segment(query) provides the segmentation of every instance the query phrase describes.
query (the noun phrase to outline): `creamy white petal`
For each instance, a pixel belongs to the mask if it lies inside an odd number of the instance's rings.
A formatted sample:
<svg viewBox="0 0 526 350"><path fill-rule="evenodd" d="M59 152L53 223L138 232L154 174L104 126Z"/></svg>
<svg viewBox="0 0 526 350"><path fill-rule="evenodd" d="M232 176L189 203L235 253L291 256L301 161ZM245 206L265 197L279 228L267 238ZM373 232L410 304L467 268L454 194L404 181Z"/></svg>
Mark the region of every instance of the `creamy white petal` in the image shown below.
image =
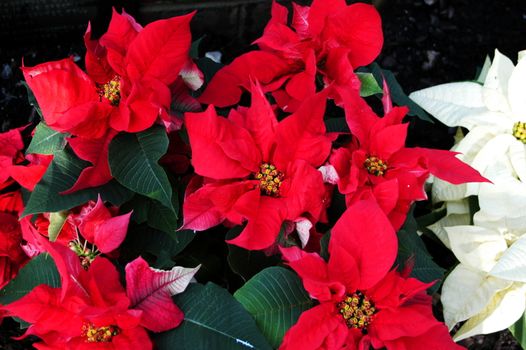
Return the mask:
<svg viewBox="0 0 526 350"><path fill-rule="evenodd" d="M507 328L516 322L523 314L526 306L525 289L524 285L520 285L506 290L501 291L494 296L483 311L466 322L452 338L457 341L479 334L487 334L502 330Z"/></svg>
<svg viewBox="0 0 526 350"><path fill-rule="evenodd" d="M462 225L470 225L470 217L469 213L461 214L449 214L444 217L433 224L427 227L429 229L438 237L447 248L451 249L449 239L445 227L455 226Z"/></svg>
<svg viewBox="0 0 526 350"><path fill-rule="evenodd" d="M512 282L503 280L489 276L485 272L460 264L447 276L442 288L441 300L444 310L444 316L445 322L449 329L452 329L456 323L466 320L476 315L482 311L497 292L512 285Z"/></svg>
<svg viewBox="0 0 526 350"><path fill-rule="evenodd" d="M461 263L478 270L487 271L491 270L507 247L506 241L500 232L482 227L474 226L454 226L445 228L448 236L452 251Z"/></svg>
<svg viewBox="0 0 526 350"><path fill-rule="evenodd" d="M520 141L515 139L514 141L510 143L510 147L508 152L509 154L509 158L517 175L522 181L526 182L526 145ZM526 90L525 92L525 100L526 98Z"/></svg>
<svg viewBox="0 0 526 350"><path fill-rule="evenodd" d="M414 92L409 95L410 98L443 123L449 126L463 126L470 129L477 124L471 121L474 115L486 113L487 109L482 98L482 86L476 83L470 82L458 82L439 85Z"/></svg>
<svg viewBox="0 0 526 350"><path fill-rule="evenodd" d="M514 69L514 66L511 60L507 57L503 55L497 50L495 50L495 55L491 66L486 77L483 88L483 95L484 101L488 109L492 111L500 111L505 113L509 113L510 109L508 102L508 82Z"/></svg>
<svg viewBox="0 0 526 350"><path fill-rule="evenodd" d="M449 201L459 200L466 197L466 184L455 185L448 182L435 177L433 181L432 192L432 197L434 202Z"/></svg>
<svg viewBox="0 0 526 350"><path fill-rule="evenodd" d="M525 96L526 90L526 60L523 59L519 61L509 79L508 86L508 99L512 114L513 114L517 121L526 121L526 100Z"/></svg>
<svg viewBox="0 0 526 350"><path fill-rule="evenodd" d="M526 282L526 236L522 236L506 250L498 262L489 273L494 276L500 278L520 282Z"/></svg>

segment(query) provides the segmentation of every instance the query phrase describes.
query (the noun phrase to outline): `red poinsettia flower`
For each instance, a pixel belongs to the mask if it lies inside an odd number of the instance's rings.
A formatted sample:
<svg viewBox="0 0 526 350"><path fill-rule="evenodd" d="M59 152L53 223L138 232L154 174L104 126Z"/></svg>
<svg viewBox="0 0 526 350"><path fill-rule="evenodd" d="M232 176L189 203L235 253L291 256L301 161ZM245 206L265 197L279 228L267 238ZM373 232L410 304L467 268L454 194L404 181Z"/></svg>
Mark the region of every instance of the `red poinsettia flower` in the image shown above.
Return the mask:
<svg viewBox="0 0 526 350"><path fill-rule="evenodd" d="M2 211L0 214L0 289L2 289L11 279L15 277L18 271L28 259L27 256L22 248L22 234L19 222L18 221L18 214L15 212L10 212ZM0 198L0 206L2 206L2 201Z"/></svg>
<svg viewBox="0 0 526 350"><path fill-rule="evenodd" d="M38 349L93 349L95 345L99 349L152 349L152 344L145 329L141 325L142 311L129 309L130 301L119 281L119 275L115 267L105 258L97 258L86 272L81 266L78 257L66 247L48 243L49 251L54 259L62 279L62 288L54 288L44 285L39 285L22 298L4 307L8 316L17 316L32 324L23 336L36 335L43 341L33 345Z"/></svg>
<svg viewBox="0 0 526 350"><path fill-rule="evenodd" d="M44 247L39 247L40 236L51 237L62 245L70 247L82 260L84 266L88 266L100 253L108 254L116 250L125 239L130 218L132 213L117 215L118 208L107 208L99 195L97 202L90 201L81 207L75 208L69 212L53 213L45 213L37 216L34 226L31 222L23 221L24 239L34 246L36 250L44 251Z"/></svg>
<svg viewBox="0 0 526 350"><path fill-rule="evenodd" d="M425 291L430 285L402 275L395 270L389 271L393 264L397 254L397 239L394 231L388 220L374 201L360 201L349 208L342 216L332 229L329 245L330 257L327 263L317 254L304 252L296 247L282 249L283 256L302 279L304 287L320 304L302 313L297 323L286 333L280 350L297 349L361 349L379 348L412 350L429 349L444 350L461 348L452 341L446 326L432 317L431 298Z"/></svg>
<svg viewBox="0 0 526 350"><path fill-rule="evenodd" d="M21 133L26 127L22 127L10 130L4 133L0 133L0 190L15 182L19 184L23 187L31 191L43 176L53 157L52 155L29 154L23 155L24 144Z"/></svg>
<svg viewBox="0 0 526 350"><path fill-rule="evenodd" d="M62 284L61 288L53 288L46 285L39 285L22 298L0 309L8 316L17 316L32 324L23 336L36 335L43 341L33 345L38 349L117 349L122 350L141 349L151 349L152 345L145 328L155 331L165 331L178 325L183 317L182 312L173 303L170 297L184 290L197 270L177 267L169 271L162 271L150 268L141 257L126 266L127 291L122 287L117 269L105 258L97 257L87 270L83 269L78 258L71 250L58 244L40 240L42 244L53 258L61 277ZM163 308L155 308L151 307L155 300L164 302Z"/></svg>
<svg viewBox="0 0 526 350"><path fill-rule="evenodd" d="M475 170L455 157L456 152L415 147L411 148L405 147L408 124L402 124L402 120L408 111L406 107L389 108L389 112L382 118L378 117L358 95L352 101L345 101L346 119L352 133L355 137L351 143L334 151L329 160L339 175L338 187L341 193L345 194L348 204L361 199L374 198L389 217L396 230L403 224L410 206L416 200L427 199L424 189L425 180L432 174L446 181L456 184L468 182L483 182L488 181Z"/></svg>
<svg viewBox="0 0 526 350"><path fill-rule="evenodd" d="M23 67L24 76L39 104L46 124L52 129L73 135L68 141L79 157L92 163L90 167L84 169L75 185L65 193L102 185L111 179L107 157L110 140L120 131L137 132L150 128L160 117L169 124L171 119L168 113L171 100L170 85L183 78L193 88L198 88L203 76L188 56L191 39L189 24L193 14L153 22L142 29L128 13L119 14L114 10L108 30L99 40L90 40L91 30L89 26L85 36L87 50L86 59L87 74L74 64L71 59L49 62L32 67Z"/></svg>
<svg viewBox="0 0 526 350"><path fill-rule="evenodd" d="M326 136L323 120L326 94L319 94L307 100L298 111L279 122L259 86L252 85L252 107L232 110L228 118L219 117L212 106L202 113L187 113L185 119L192 151L192 163L198 176L188 186L183 208L185 229L204 230L224 222L237 225L249 221L241 234L228 242L249 249L263 249L273 244L285 220L295 221L301 216L316 222L324 209L325 189L320 172L316 170L327 158L331 148L331 139Z"/></svg>
<svg viewBox="0 0 526 350"><path fill-rule="evenodd" d="M237 58L229 65L217 72L200 98L200 102L213 104L222 107L234 104L239 101L243 88L248 89L250 84L250 78L257 79L262 84L264 91L274 91L273 95L283 110L294 111L305 98L314 94L316 90L316 75L320 73L326 85L336 83L359 91L359 82L352 69L368 64L374 60L379 53L383 44L380 16L373 6L359 3L347 6L345 0L314 0L309 8L293 4L292 26L288 26L288 10L274 1L272 9L272 17L265 29L263 36L256 41L260 50L247 53Z"/></svg>

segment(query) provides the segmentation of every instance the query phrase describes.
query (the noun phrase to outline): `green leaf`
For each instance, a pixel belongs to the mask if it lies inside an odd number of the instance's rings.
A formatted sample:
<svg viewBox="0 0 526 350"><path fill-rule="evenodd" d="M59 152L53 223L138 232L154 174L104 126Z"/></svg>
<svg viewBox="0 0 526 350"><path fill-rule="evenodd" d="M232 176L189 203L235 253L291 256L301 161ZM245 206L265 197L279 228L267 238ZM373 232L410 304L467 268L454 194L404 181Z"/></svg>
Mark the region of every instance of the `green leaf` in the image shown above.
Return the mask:
<svg viewBox="0 0 526 350"><path fill-rule="evenodd" d="M509 328L509 329L515 338L520 344L524 350L526 347L526 324L525 320L526 314L524 314L515 324L510 327Z"/></svg>
<svg viewBox="0 0 526 350"><path fill-rule="evenodd" d="M40 122L36 127L33 137L30 143L26 152L28 154L38 154L49 155L53 154L57 151L64 149L66 142L65 138L66 134L61 133L50 128L44 123Z"/></svg>
<svg viewBox="0 0 526 350"><path fill-rule="evenodd" d="M419 119L433 123L433 121L427 113L417 104L407 96L391 71L383 69L376 63L371 64L372 73L376 79L379 85L382 85L384 78L389 88L392 100L396 105L401 106L408 106L409 110L408 115L413 116L417 116Z"/></svg>
<svg viewBox="0 0 526 350"><path fill-rule="evenodd" d="M59 212L54 212L50 213L49 219L48 236L50 241L54 242L57 238L65 223L68 215L68 211L61 211Z"/></svg>
<svg viewBox="0 0 526 350"><path fill-rule="evenodd" d="M201 43L205 36L201 36L201 37L192 42L191 45L189 52L189 56L193 59L197 59L199 55L199 48Z"/></svg>
<svg viewBox="0 0 526 350"><path fill-rule="evenodd" d="M324 234L320 240L320 256L326 261L328 261L330 256L328 251L329 243L331 235L331 232L328 232Z"/></svg>
<svg viewBox="0 0 526 350"><path fill-rule="evenodd" d="M55 153L53 160L48 168L41 181L36 185L27 202L22 217L33 214L48 212L56 212L70 209L74 207L85 203L90 200L96 200L99 193L103 200L108 201L115 205L119 206L132 197L133 193L128 190L113 180L106 184L98 187L81 190L67 195L61 195L60 193L72 187L77 180L83 168L89 164L77 158L69 151L66 149Z"/></svg>
<svg viewBox="0 0 526 350"><path fill-rule="evenodd" d="M329 132L342 132L349 133L350 131L346 121L344 117L340 117L336 118L333 118L327 119L323 122L325 122L326 131Z"/></svg>
<svg viewBox="0 0 526 350"><path fill-rule="evenodd" d="M145 223L151 227L164 232L172 236L176 236L176 231L178 227L178 221L177 209L179 204L175 193L173 197L174 198L173 202L174 210L170 209L164 206L159 202L144 196L136 194L133 199L125 205L123 211L129 211L133 210L132 219L138 223Z"/></svg>
<svg viewBox="0 0 526 350"><path fill-rule="evenodd" d="M43 253L30 260L19 272L15 279L10 282L7 286L0 290L0 304L8 304L19 299L31 291L32 289L41 284L45 284L54 287L60 287L61 283L60 276L52 259L47 253Z"/></svg>
<svg viewBox="0 0 526 350"><path fill-rule="evenodd" d="M254 318L258 326L274 348L278 348L286 331L296 323L301 313L313 306L313 302L309 297L302 285L301 281L297 275L291 271L281 267L270 267L257 274L235 293L234 296Z"/></svg>
<svg viewBox="0 0 526 350"><path fill-rule="evenodd" d="M227 256L228 263L232 270L246 281L266 267L277 265L281 260L281 256L277 255L267 256L263 251L254 251L248 250L229 244L228 247L228 258ZM227 233L226 238L228 240L233 238L240 234L244 227L240 226L236 226Z"/></svg>
<svg viewBox="0 0 526 350"><path fill-rule="evenodd" d="M35 108L35 109L40 117L42 118L42 113L40 108L32 91L28 85L25 81L21 81L22 85L26 87L28 96L28 103Z"/></svg>
<svg viewBox="0 0 526 350"><path fill-rule="evenodd" d="M488 55L486 55L484 63L480 71L477 75L476 81L481 84L484 84L486 78L488 73L491 66L491 60Z"/></svg>
<svg viewBox="0 0 526 350"><path fill-rule="evenodd" d="M109 161L112 174L118 182L127 188L135 192L159 201L165 206L173 211L172 200L172 189L167 176L164 170L158 163L159 160L167 151L169 141L164 127L156 125L149 129L142 132L133 134L127 133L121 134L114 138L110 144L109 151Z"/></svg>
<svg viewBox="0 0 526 350"><path fill-rule="evenodd" d="M420 236L417 233L417 224L411 212L410 212L405 224L398 233L399 248L396 262L399 266L403 266L412 258L414 262L414 266L411 272L411 276L416 278L423 282L428 283L435 281L437 282L427 290L431 293L436 292L439 288L443 277L445 273L445 269L437 265L433 260Z"/></svg>
<svg viewBox="0 0 526 350"><path fill-rule="evenodd" d="M130 229L122 246L121 253L127 261L131 261L139 255L143 255L146 253L150 254L156 258L153 264L155 268L162 268L169 269L174 266L173 258L177 256L194 238L196 235L192 230L183 230L175 233L171 236L164 232L156 230L144 225L139 226L133 225Z"/></svg>
<svg viewBox="0 0 526 350"><path fill-rule="evenodd" d="M239 303L224 289L212 283L205 285L191 284L184 293L178 295L174 298L175 302L184 312L184 320L180 326L172 330L153 336L154 342L159 350L177 349L182 350L196 350L219 349L223 350L252 349L272 349L258 329L253 319Z"/></svg>
<svg viewBox="0 0 526 350"><path fill-rule="evenodd" d="M203 73L205 81L205 82L209 82L212 78L223 66L221 63L214 62L214 61L206 57L204 57L199 59L196 63L198 67Z"/></svg>
<svg viewBox="0 0 526 350"><path fill-rule="evenodd" d="M358 72L357 75L360 80L361 84L360 91L360 96L365 97L383 93L383 91L372 73L364 73Z"/></svg>

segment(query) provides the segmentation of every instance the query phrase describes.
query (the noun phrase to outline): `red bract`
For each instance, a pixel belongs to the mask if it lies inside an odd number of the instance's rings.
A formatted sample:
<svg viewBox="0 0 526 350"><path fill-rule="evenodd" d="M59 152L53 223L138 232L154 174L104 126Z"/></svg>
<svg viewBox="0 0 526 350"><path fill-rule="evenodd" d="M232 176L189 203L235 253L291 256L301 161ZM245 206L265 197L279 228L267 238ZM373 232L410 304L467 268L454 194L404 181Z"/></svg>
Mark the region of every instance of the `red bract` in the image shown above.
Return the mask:
<svg viewBox="0 0 526 350"><path fill-rule="evenodd" d="M280 349L285 350L294 349L356 349L365 350L371 347L376 348L419 350L423 348L440 350L461 348L452 341L445 325L437 321L433 316L431 308L431 297L424 292L430 286L413 278L408 278L395 271L390 271L397 253L397 239L394 231L384 214L374 201L360 201L349 208L335 225L331 232L329 247L330 258L327 263L316 253L306 253L295 247L282 249L283 256L302 279L304 287L320 304L301 314L298 321L286 334Z"/></svg>
<svg viewBox="0 0 526 350"><path fill-rule="evenodd" d="M28 259L22 248L22 233L18 221L18 217L16 213L0 212L0 289L2 289L11 279L15 277L19 269Z"/></svg>
<svg viewBox="0 0 526 350"><path fill-rule="evenodd" d="M152 349L152 344L147 333L141 325L142 311L130 309L130 301L119 281L119 275L115 267L105 258L97 258L86 272L81 266L78 258L70 249L60 245L43 242L55 261L62 280L62 288L52 288L46 285L39 285L25 296L3 308L9 316L17 316L32 324L23 336L36 335L43 341L33 345L38 349L110 349Z"/></svg>
<svg viewBox="0 0 526 350"><path fill-rule="evenodd" d="M403 224L410 206L416 200L427 199L424 189L425 180L432 174L446 181L456 184L468 182L483 182L488 181L475 170L455 157L456 153L448 151L422 148L405 148L408 124L401 123L408 110L405 106L392 108L383 118L378 117L357 95L354 100L345 102L346 118L349 127L355 138L351 143L333 152L330 159L339 176L338 187L341 193L345 194L348 205L358 200L370 198L374 198L389 217L396 230Z"/></svg>
<svg viewBox="0 0 526 350"><path fill-rule="evenodd" d="M214 104L221 107L234 104L239 101L243 88L248 89L250 84L250 78L257 79L263 86L264 91L272 91L281 109L294 111L305 98L314 94L316 90L316 75L321 74L325 85L334 83L343 85L348 89L359 89L359 82L352 69L371 63L380 52L383 42L380 16L372 5L356 4L347 6L344 0L314 0L311 7L304 7L293 4L294 11L291 27L288 26L288 13L286 8L274 1L272 11L272 17L265 29L263 36L255 42L259 45L260 51L252 51L237 58L229 65L220 70L213 78L200 98L201 102Z"/></svg>
<svg viewBox="0 0 526 350"><path fill-rule="evenodd" d="M55 220L60 224L59 232L56 233L56 241L65 246L69 246L82 260L85 267L87 267L99 253L108 254L116 250L125 239L132 212L121 215L115 215L118 208L107 208L99 196L97 202L90 201L83 206L75 209L69 212L50 214L46 213L38 216L34 226L25 220L23 228L26 230L24 237L31 245L37 246L40 239L40 234L49 238L50 221Z"/></svg>
<svg viewBox="0 0 526 350"><path fill-rule="evenodd" d="M108 31L97 41L90 40L90 27L86 34L86 43L88 50L86 57L87 74L82 71L69 59L45 63L32 67L23 67L24 75L38 102L47 125L55 130L90 139L97 139L103 137L110 127L116 131L138 132L151 126L161 114L165 113L170 103L170 92L167 86L174 82L188 59L188 54L191 38L189 23L192 15L176 17L151 23L143 29L127 14L120 15L115 10Z"/></svg>
<svg viewBox="0 0 526 350"><path fill-rule="evenodd" d="M240 235L228 242L249 249L263 249L273 244L285 219L293 221L302 216L316 222L325 206L324 200L325 190L320 172L316 170L327 158L331 148L331 139L326 136L323 120L326 94L319 94L307 100L297 112L278 122L274 112L258 86L252 86L252 104L250 108L240 108L231 112L228 118L218 117L212 106L202 113L187 113L185 121L192 150L192 163L197 174L203 177L194 179L188 186L183 208L185 229L204 230L224 222L239 225L247 219L248 223Z"/></svg>
<svg viewBox="0 0 526 350"><path fill-rule="evenodd" d="M160 270L149 267L146 261L139 257L126 266L126 288L128 297L130 298L132 307L143 311L142 324L147 328L155 332L162 332L176 327L184 320L184 314L174 303L171 297L184 291L199 268L187 268L176 266L169 271Z"/></svg>

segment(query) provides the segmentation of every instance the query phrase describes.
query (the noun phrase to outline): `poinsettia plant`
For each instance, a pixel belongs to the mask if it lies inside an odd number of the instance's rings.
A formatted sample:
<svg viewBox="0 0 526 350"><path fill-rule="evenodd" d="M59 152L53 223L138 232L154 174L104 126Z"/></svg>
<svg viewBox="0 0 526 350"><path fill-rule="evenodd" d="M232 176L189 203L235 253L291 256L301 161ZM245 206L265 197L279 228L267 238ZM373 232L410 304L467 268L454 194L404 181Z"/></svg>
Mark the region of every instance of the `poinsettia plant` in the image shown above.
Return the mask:
<svg viewBox="0 0 526 350"><path fill-rule="evenodd" d="M41 121L0 134L0 317L12 317L21 325L20 339L32 338L36 349L382 349L459 349L447 327L468 319L483 307L459 315L448 302L460 293L454 277L478 266L477 277L494 276L496 282L484 290L495 292L506 303L523 290L524 279L505 271L519 245L506 247L508 237L470 227L474 240L487 236L500 265L479 263L466 248L472 244L452 237L446 242L461 261L440 289L448 267L437 265L425 245L430 243L425 227L430 223L427 215L436 216L426 205L430 181L482 189L497 183L498 176L466 163L472 153L409 146L407 140L412 112L392 74L373 63L382 48L383 38L380 15L372 5L360 3L349 5L343 0L314 0L310 6L272 4L271 17L254 49L223 65L198 55L199 40L192 41L190 23L194 13L155 21L143 27L124 11L114 11L106 33L94 39L89 23L84 38L86 52L83 66L68 58L21 68ZM465 324L467 336L485 332L484 326ZM444 311L433 300L442 292ZM467 289L476 294L477 283L470 283Z"/></svg>

